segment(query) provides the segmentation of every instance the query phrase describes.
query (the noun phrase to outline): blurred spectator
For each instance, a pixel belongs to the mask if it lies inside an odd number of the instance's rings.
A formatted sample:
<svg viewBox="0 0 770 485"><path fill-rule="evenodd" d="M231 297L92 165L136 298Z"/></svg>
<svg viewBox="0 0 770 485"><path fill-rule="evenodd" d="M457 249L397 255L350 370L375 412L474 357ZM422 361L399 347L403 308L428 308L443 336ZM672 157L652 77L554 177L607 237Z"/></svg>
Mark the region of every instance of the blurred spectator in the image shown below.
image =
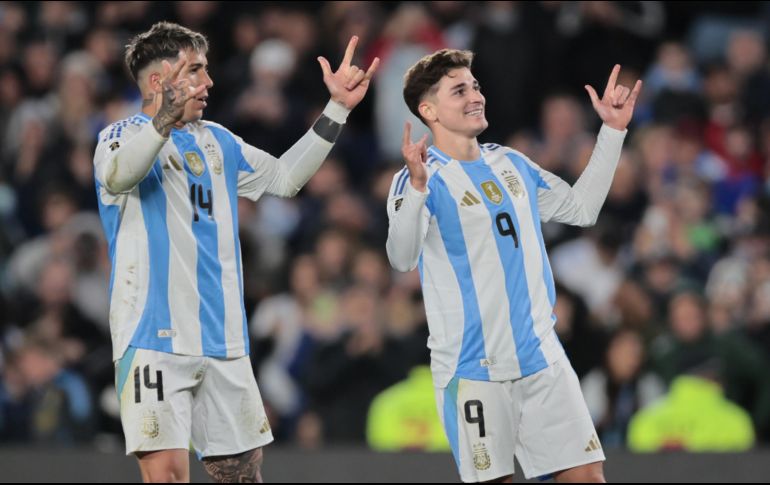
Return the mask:
<svg viewBox="0 0 770 485"><path fill-rule="evenodd" d="M619 330L610 338L606 355L606 360L601 368L596 369L587 374L581 381L581 387L601 441L604 447L623 447L626 442L627 427L633 415L640 409L645 408L664 394L665 386L657 376L644 371L645 358L643 342L639 334L632 330Z"/></svg>
<svg viewBox="0 0 770 485"><path fill-rule="evenodd" d="M579 379L596 367L602 364L602 356L607 344L607 338L606 331L595 324L589 313L585 302L581 297L567 289L557 282L556 290L557 298L554 310L556 321L555 330Z"/></svg>
<svg viewBox="0 0 770 485"><path fill-rule="evenodd" d="M91 438L94 422L94 411L91 394L85 381L79 374L65 368L64 359L56 344L30 339L12 353L3 369L0 384L0 441L27 442L54 444L68 444L85 441Z"/></svg>
<svg viewBox="0 0 770 485"><path fill-rule="evenodd" d="M710 380L694 376L679 376L672 382L670 391L666 398L640 411L631 421L628 433L628 446L631 451L640 452L674 451L679 450L695 452L735 452L746 451L753 446L755 439L750 417L746 411L723 397L719 384Z"/></svg>
<svg viewBox="0 0 770 485"><path fill-rule="evenodd" d="M749 413L757 430L766 430L770 419L770 378L767 372L768 358L756 344L737 331L730 331L716 336L711 330L706 319L705 305L699 296L691 292L684 292L677 295L671 302L669 308L669 333L658 338L653 344L651 350L652 368L670 385L679 375L684 374L703 361L710 360L717 380L723 385L725 397L746 409Z"/></svg>
<svg viewBox="0 0 770 485"><path fill-rule="evenodd" d="M411 370L407 379L394 385L377 395L372 402L367 419L367 441L371 449L378 451L449 451L450 447L436 409L435 392L429 367L421 366Z"/></svg>
<svg viewBox="0 0 770 485"><path fill-rule="evenodd" d="M381 60L379 71L375 79L375 115L379 148L388 160L401 160L401 138L406 120L411 122L413 129L412 136L418 138L428 133L427 129L409 110L403 100L403 79L407 69L424 56L445 46L445 42L437 25L422 6L416 3L402 3L397 9L384 27L381 35L372 45L372 56L378 56Z"/></svg>

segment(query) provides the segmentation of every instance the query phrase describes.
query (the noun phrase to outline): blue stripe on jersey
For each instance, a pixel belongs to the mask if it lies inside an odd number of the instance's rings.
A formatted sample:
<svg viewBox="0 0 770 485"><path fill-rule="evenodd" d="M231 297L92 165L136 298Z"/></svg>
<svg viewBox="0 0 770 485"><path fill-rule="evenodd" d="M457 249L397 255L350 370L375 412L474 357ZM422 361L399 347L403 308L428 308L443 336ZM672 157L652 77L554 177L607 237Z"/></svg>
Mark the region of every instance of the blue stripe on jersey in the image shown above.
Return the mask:
<svg viewBox="0 0 770 485"><path fill-rule="evenodd" d="M405 190L407 181L408 181L410 176L408 170L405 175L406 175L403 179L403 181L401 182L397 192L399 194L403 194Z"/></svg>
<svg viewBox="0 0 770 485"><path fill-rule="evenodd" d="M122 358L118 361L117 376L117 394L119 402L125 385L131 370L134 358L137 348L133 347L129 347Z"/></svg>
<svg viewBox="0 0 770 485"><path fill-rule="evenodd" d="M434 156L441 161L444 165L450 162L451 158L444 154L434 146L432 146L428 148L428 152Z"/></svg>
<svg viewBox="0 0 770 485"><path fill-rule="evenodd" d="M520 368L523 376L530 375L548 366L540 349L540 342L534 332L534 323L532 315L532 304L526 278L523 252L515 244L512 236L502 235L497 228L496 217L505 212L509 215L521 242L522 231L514 207L504 187L488 165L482 162L460 164L481 195L492 221L492 228L505 278L506 291L509 302L509 315ZM500 205L494 204L485 194L481 184L491 180L497 184L504 199Z"/></svg>
<svg viewBox="0 0 770 485"><path fill-rule="evenodd" d="M239 236L238 217L238 204L237 197L238 171L230 169L226 162L224 167L233 224L233 230L237 270L240 294L240 299L239 299L243 321L243 332L246 356L250 350L246 313L245 314L241 252ZM249 170L253 173L253 169L245 162L241 148L237 143L232 135L225 130L214 126L209 126L209 129L217 140L222 150L224 161L233 160L243 160L243 163L248 166Z"/></svg>
<svg viewBox="0 0 770 485"><path fill-rule="evenodd" d="M216 222L210 214L210 209L203 209L203 204L213 204L215 199L210 174L206 166L206 160L194 137L187 132L174 130L172 134L172 140L185 161L184 166L188 181L188 193L192 201L195 192L194 210L198 215L198 220L191 220L193 234L197 244L197 280L200 299L199 315L201 326L201 337L203 354L210 357L226 357L224 296L222 285L222 270L218 254L218 230ZM186 159L189 152L196 153L205 167L200 176L193 173Z"/></svg>
<svg viewBox="0 0 770 485"><path fill-rule="evenodd" d="M523 159L515 154L509 152L507 156L512 163L523 176L526 189L530 197L529 198L533 220L538 229L541 223L537 201L537 191L538 187L550 190L549 186L536 170ZM543 261L543 273L548 293L549 300L552 307L556 305L556 295L554 279L546 251L543 236L541 230L536 230ZM530 178L524 175L530 173Z"/></svg>
<svg viewBox="0 0 770 485"><path fill-rule="evenodd" d="M405 166L405 168L401 170L400 174L396 183L394 187L394 191L392 195L394 196L399 194L399 185L400 187L402 181L408 172L408 170Z"/></svg>
<svg viewBox="0 0 770 485"><path fill-rule="evenodd" d="M430 180L429 185L434 208L437 212L437 221L440 233L445 246L448 257L456 276L463 300L464 322L463 337L456 375L473 380L489 380L489 373L487 368L480 366L480 361L486 357L480 309L472 276L471 266L456 203L448 189L442 177L437 173Z"/></svg>
<svg viewBox="0 0 770 485"><path fill-rule="evenodd" d="M444 398L443 415L445 428L452 452L459 470L460 470L459 435L458 430L458 414L457 410L458 390L459 381L458 377L453 377L444 391Z"/></svg>
<svg viewBox="0 0 770 485"><path fill-rule="evenodd" d="M101 197L101 184L96 179L96 188L98 207L103 228L107 239L109 256L111 263L109 290L109 294L111 298L114 282L116 264L115 255L117 240L120 224L120 207L117 205L107 205L102 202Z"/></svg>
<svg viewBox="0 0 770 485"><path fill-rule="evenodd" d="M149 247L150 273L145 307L130 345L141 348L146 348L169 353L173 351L171 338L158 338L158 329L168 329L171 323L168 299L169 259L170 243L167 222L166 196L162 184L163 176L160 160L156 159L150 172L139 185L140 200Z"/></svg>
<svg viewBox="0 0 770 485"><path fill-rule="evenodd" d="M418 269L420 278L421 286L424 284L424 273L423 275L424 269L424 264L423 257L424 253L422 251L418 259Z"/></svg>

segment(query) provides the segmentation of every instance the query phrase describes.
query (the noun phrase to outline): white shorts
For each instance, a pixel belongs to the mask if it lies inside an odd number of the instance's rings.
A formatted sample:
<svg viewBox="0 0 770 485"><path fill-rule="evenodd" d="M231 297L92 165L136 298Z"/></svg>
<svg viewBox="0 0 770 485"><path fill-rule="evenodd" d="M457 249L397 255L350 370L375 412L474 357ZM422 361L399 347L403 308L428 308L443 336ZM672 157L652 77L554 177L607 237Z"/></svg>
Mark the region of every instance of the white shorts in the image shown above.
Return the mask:
<svg viewBox="0 0 770 485"><path fill-rule="evenodd" d="M187 356L130 347L123 357L115 363L117 388L122 422L126 443L126 454L169 449L189 449L191 443L199 457L234 455L269 444L273 438L248 356L233 359Z"/></svg>
<svg viewBox="0 0 770 485"><path fill-rule="evenodd" d="M547 368L533 375L512 381L497 382L477 381L454 378L445 389L436 389L437 406L463 482L476 482L492 480L514 473L514 454L518 460L526 478L540 477L577 466L605 460L604 455L582 394L578 379L566 355Z"/></svg>

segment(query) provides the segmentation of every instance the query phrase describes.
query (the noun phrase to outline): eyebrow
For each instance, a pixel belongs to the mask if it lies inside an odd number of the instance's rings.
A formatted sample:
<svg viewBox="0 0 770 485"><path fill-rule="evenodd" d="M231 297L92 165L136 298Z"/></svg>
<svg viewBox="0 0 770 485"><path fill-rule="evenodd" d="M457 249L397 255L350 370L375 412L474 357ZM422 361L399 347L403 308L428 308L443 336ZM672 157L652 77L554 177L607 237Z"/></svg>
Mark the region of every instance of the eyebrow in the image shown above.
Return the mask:
<svg viewBox="0 0 770 485"><path fill-rule="evenodd" d="M454 91L456 89L464 88L466 84L464 81L462 83L456 84L450 88L449 89L450 91ZM478 80L474 79L472 83L471 82L471 86L478 86L479 84Z"/></svg>
<svg viewBox="0 0 770 485"><path fill-rule="evenodd" d="M199 62L197 63L191 64L188 68L188 70L191 70L196 69L202 67L204 67L204 64ZM206 65L207 67L207 64Z"/></svg>

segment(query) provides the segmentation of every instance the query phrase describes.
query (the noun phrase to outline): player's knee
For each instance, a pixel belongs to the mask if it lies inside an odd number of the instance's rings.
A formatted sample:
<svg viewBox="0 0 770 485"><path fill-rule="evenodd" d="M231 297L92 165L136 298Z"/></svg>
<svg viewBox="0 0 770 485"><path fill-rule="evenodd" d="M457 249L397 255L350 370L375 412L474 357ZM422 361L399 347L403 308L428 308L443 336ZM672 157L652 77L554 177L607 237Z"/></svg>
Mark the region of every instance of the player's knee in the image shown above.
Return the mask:
<svg viewBox="0 0 770 485"><path fill-rule="evenodd" d="M555 475L555 481L559 483L605 483L606 481L603 472L603 464L600 462L581 466L566 470Z"/></svg>
<svg viewBox="0 0 770 485"><path fill-rule="evenodd" d="M585 483L606 483L602 468L597 470L593 470L589 471L586 475Z"/></svg>
<svg viewBox="0 0 770 485"><path fill-rule="evenodd" d="M168 468L166 469L146 471L144 478L144 483L182 483L188 481L186 475L183 471L172 468Z"/></svg>
<svg viewBox="0 0 770 485"><path fill-rule="evenodd" d="M587 483L605 483L606 481L603 472L603 465L600 461L600 463L594 463L583 467L582 472L578 478L580 482Z"/></svg>

